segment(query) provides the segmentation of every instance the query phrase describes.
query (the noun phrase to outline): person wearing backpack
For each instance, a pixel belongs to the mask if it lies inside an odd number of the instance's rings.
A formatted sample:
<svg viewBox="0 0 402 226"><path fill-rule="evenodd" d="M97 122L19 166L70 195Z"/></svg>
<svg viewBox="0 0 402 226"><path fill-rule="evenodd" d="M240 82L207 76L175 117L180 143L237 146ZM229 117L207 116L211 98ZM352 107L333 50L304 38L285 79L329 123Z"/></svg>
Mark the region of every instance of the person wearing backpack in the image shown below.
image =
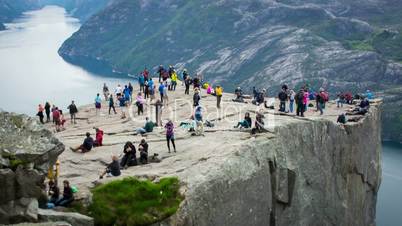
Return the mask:
<svg viewBox="0 0 402 226"><path fill-rule="evenodd" d="M305 106L304 103L304 91L303 89L299 89L301 90L296 94L295 98L296 106L297 104L296 115L299 116L304 117Z"/></svg>
<svg viewBox="0 0 402 226"><path fill-rule="evenodd" d="M320 115L323 115L323 110L325 102L325 100L324 91L320 91L318 95L316 96L317 100L317 107L320 112Z"/></svg>

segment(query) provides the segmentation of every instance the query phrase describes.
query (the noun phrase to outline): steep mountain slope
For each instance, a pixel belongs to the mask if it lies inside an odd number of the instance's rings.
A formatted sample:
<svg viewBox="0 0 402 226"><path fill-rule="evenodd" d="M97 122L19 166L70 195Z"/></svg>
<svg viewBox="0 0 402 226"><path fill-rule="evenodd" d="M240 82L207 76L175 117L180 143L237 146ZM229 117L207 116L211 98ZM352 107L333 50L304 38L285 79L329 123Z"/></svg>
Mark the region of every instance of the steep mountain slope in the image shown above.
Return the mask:
<svg viewBox="0 0 402 226"><path fill-rule="evenodd" d="M401 45L399 31L401 23L394 19L401 14L397 9L402 7L402 2L391 0L382 1L368 0L349 1L343 0L284 0L280 1L256 0L202 0L116 0L113 4L87 21L80 30L64 43L59 52L66 60L85 66L92 64L107 66L109 70L120 71L124 73L136 73L145 66L152 67L161 64L174 64L178 67L185 67L203 74L208 80L223 84L227 90L239 85L246 87L258 86L268 88L271 94L276 93L280 83L287 83L296 87L308 82L315 90L322 86L333 92L342 90L361 91L368 89L384 91L387 97L400 98L400 94L392 95L388 94L402 85L402 66L389 60L399 61L401 52L396 48ZM389 112L393 111L398 113L385 114L386 136L402 140L402 136L395 126L402 125L400 105L385 105ZM391 136L387 131L394 131Z"/></svg>
<svg viewBox="0 0 402 226"><path fill-rule="evenodd" d="M28 10L33 9L38 6L39 0L0 0L0 30L4 30L5 28L4 23L10 22L13 19L21 15L24 11Z"/></svg>

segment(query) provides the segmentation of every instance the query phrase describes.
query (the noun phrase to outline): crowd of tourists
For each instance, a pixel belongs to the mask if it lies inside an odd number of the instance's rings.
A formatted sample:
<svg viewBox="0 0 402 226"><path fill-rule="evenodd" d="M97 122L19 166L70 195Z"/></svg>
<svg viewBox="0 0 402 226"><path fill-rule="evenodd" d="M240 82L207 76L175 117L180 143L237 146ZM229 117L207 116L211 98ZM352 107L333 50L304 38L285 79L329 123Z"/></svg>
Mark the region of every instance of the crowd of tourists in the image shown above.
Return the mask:
<svg viewBox="0 0 402 226"><path fill-rule="evenodd" d="M215 96L217 109L221 108L223 94L223 88L219 85L213 86L204 80L202 75L196 74L193 78L185 68L180 75L173 66L165 67L161 64L156 71L157 76L152 76L146 67L138 76L139 91L134 90L134 86L130 83L123 86L119 84L112 91L105 82L102 88L102 95L97 93L94 100L95 117L101 115L102 104L106 102L108 115L115 114L120 110L122 119L126 118L128 107L137 106L137 115L143 115L145 107L155 106L155 121L151 120L149 116L145 119L144 126L134 129L134 134L144 136L153 132L155 127L164 128L168 153L177 152L175 133L176 126L173 121L169 119L163 126L162 117L163 109L169 105L169 92L176 92L179 83L185 87L183 96L189 95L192 89L192 99L194 110L190 117L179 124L180 128L187 129L193 136L201 136L204 132L204 127L214 127L214 124L203 117L203 107L201 103L201 93L204 89L207 95ZM323 116L330 96L329 92L322 88L315 92L307 84L295 91L285 84L280 87L277 97L279 101L277 107L267 101L268 93L266 89L258 89L254 86L250 95L244 93L241 87L237 87L234 92L233 102L242 103L250 103L257 106L262 106L269 109L278 109L279 114L286 114L304 117L307 110L318 112ZM158 153L148 157L150 147L145 139L141 139L138 145L131 141L127 141L124 145L120 156L113 155L111 161L98 178L102 179L106 176L116 177L121 175L121 170L134 166L151 162L159 162ZM351 92L337 93L335 101L338 108L342 108L344 104L351 105L357 103L356 107L339 115L337 122L341 124L347 124L347 115L363 115L367 113L370 105L369 100L374 98L373 92L367 90L365 94L352 96ZM53 123L57 132L64 130L67 121L63 115L63 111L58 107L47 102L39 105L37 115L41 123ZM75 199L73 194L77 189L70 186L69 181L63 181L64 191L61 197L57 184L57 180L49 179L49 208L56 206L67 206ZM104 131L100 128L94 128L95 139L88 131L81 144L70 148L73 152L86 153L91 152L93 148L103 146ZM235 129L249 129L252 134L265 132L264 113L256 111L254 124L249 111L245 113L244 118L235 125ZM70 124L77 124L78 109L74 101L67 107L70 117Z"/></svg>

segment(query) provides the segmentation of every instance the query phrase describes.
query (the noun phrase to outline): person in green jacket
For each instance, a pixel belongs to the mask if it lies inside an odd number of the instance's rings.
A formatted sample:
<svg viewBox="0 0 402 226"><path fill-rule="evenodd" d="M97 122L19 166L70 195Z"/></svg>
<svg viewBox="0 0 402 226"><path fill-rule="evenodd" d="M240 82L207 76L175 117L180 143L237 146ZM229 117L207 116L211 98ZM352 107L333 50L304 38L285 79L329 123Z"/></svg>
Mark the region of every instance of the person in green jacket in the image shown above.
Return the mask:
<svg viewBox="0 0 402 226"><path fill-rule="evenodd" d="M139 134L144 135L144 134L152 132L154 127L156 126L156 124L150 120L148 119L150 118L146 117L146 122L144 127L143 128L139 128L136 130L137 134Z"/></svg>

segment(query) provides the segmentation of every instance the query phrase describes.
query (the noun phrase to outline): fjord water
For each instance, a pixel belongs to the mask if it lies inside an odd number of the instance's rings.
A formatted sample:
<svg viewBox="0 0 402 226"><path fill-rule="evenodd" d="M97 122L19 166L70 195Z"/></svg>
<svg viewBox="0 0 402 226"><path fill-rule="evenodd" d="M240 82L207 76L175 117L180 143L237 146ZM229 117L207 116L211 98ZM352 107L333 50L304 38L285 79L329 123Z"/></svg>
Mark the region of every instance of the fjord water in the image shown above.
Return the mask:
<svg viewBox="0 0 402 226"><path fill-rule="evenodd" d="M57 54L57 50L66 39L80 27L79 21L66 15L65 10L54 6L49 6L39 10L26 13L23 18L16 21L12 24L8 24L9 30L0 32L0 84L1 96L0 109L30 114L34 114L38 104L48 100L64 109L73 98L79 105L91 103L96 93L100 92L103 82L108 82L110 89L120 82L123 83L128 81L104 77L90 73L80 68L67 63ZM377 213L377 222L379 226L400 226L402 221L402 145L391 143L383 143L383 179L381 188L379 193Z"/></svg>
<svg viewBox="0 0 402 226"><path fill-rule="evenodd" d="M402 144L390 142L383 142L383 154L382 158L383 162L382 182L380 190L378 195L377 212L377 226L397 226L402 225Z"/></svg>
<svg viewBox="0 0 402 226"><path fill-rule="evenodd" d="M58 49L66 39L79 29L80 25L78 20L68 16L63 8L52 6L48 6L40 10L25 13L22 18L17 20L12 23L7 25L9 29L5 31L0 31L0 84L1 96L0 109L33 115L36 113L38 104L49 101L64 110L73 99L79 105L88 104L93 102L96 94L101 91L103 83L107 82L110 88L116 87L117 83L127 81L103 77L99 75L92 74L79 67L70 64L64 61L57 53Z"/></svg>

